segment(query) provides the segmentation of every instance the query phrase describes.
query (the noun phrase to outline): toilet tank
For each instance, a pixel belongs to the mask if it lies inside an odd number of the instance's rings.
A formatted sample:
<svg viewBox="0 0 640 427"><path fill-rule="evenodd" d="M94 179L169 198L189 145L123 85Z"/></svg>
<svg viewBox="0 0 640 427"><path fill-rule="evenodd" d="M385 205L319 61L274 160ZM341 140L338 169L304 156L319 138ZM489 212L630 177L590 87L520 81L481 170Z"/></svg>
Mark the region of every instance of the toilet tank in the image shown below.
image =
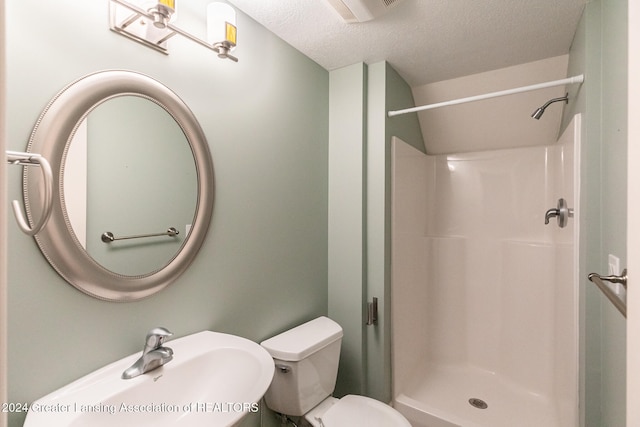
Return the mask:
<svg viewBox="0 0 640 427"><path fill-rule="evenodd" d="M299 416L303 415L327 397L334 391L337 375L342 335L342 328L334 321L326 317L319 317L264 341L260 344L273 356L276 367L272 383L265 396L267 406L274 411L291 416Z"/></svg>

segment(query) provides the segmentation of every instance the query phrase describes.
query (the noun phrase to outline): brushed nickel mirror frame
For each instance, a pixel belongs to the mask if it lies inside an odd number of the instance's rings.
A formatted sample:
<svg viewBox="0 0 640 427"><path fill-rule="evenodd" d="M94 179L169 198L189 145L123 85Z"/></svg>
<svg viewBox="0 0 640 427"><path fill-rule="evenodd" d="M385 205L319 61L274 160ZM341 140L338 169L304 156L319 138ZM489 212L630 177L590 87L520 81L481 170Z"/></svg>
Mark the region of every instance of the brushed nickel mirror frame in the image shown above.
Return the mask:
<svg viewBox="0 0 640 427"><path fill-rule="evenodd" d="M50 161L53 178L53 205L49 222L35 237L38 246L52 267L68 282L81 291L98 299L122 302L139 300L160 291L178 278L193 261L205 239L213 213L214 195L214 174L212 158L205 135L196 118L186 104L171 90L151 77L136 72L121 70L106 70L87 75L69 84L52 99L41 114L32 132L27 151L39 153ZM125 95L139 96L154 102L168 112L183 131L193 153L197 179L197 201L192 227L181 248L164 266L147 274L132 276L121 275L105 268L94 260L85 250L78 240L71 225L65 206L63 181L65 162L68 148L80 124L91 111L108 99ZM25 168L23 186L26 210L29 221L33 222L43 209L43 182L39 172Z"/></svg>

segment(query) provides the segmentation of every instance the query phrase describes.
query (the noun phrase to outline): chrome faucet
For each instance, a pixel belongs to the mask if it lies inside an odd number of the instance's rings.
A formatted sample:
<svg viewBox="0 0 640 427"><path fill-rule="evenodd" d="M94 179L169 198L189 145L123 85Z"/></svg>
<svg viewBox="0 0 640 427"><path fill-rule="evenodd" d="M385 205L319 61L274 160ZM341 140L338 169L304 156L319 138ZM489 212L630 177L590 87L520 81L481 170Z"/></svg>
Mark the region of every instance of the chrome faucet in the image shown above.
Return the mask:
<svg viewBox="0 0 640 427"><path fill-rule="evenodd" d="M125 370L120 378L125 379L130 379L155 369L169 362L173 359L173 349L162 346L166 338L174 335L165 328L157 327L148 332L146 338L142 356L130 367Z"/></svg>

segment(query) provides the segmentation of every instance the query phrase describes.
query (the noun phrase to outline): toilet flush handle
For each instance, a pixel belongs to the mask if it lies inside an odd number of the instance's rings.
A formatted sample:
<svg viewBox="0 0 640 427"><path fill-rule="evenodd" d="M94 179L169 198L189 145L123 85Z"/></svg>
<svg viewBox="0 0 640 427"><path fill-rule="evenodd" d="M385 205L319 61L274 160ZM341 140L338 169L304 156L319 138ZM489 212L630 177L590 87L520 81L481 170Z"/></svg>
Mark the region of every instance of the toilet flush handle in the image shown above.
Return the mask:
<svg viewBox="0 0 640 427"><path fill-rule="evenodd" d="M282 373L288 373L291 371L291 367L287 365L281 364L275 364L275 368Z"/></svg>

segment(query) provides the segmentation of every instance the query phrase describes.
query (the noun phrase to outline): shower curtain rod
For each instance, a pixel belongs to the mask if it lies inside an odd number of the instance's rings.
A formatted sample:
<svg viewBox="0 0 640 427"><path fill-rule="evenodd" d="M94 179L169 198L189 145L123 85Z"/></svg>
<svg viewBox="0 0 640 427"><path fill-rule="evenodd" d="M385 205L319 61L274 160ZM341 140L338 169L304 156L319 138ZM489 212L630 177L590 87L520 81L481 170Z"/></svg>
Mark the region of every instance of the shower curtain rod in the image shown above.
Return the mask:
<svg viewBox="0 0 640 427"><path fill-rule="evenodd" d="M578 84L584 82L584 75L580 73L580 75L558 80L541 83L512 89L505 90L474 96L468 97L421 106L409 108L401 110L389 111L387 116L391 117L404 114L453 105L454 105L483 100L498 97L541 89L569 84Z"/></svg>

